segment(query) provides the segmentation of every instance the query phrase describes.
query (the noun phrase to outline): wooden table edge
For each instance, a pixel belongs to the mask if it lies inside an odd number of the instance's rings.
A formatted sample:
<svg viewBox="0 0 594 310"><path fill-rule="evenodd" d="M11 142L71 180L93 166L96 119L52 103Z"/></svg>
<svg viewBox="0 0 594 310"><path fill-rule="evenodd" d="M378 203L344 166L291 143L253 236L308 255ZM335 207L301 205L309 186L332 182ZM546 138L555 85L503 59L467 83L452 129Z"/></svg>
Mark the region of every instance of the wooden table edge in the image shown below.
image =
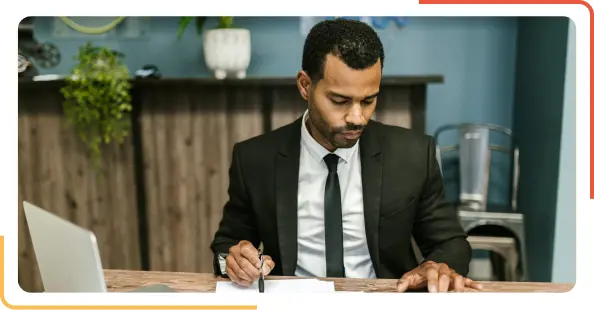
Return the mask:
<svg viewBox="0 0 594 310"><path fill-rule="evenodd" d="M130 291L143 286L158 284L164 284L179 292L196 292L209 293L215 291L217 281L230 281L225 278L218 277L210 273L155 271L121 270L117 269L104 269L104 277L109 292L121 292ZM503 282L477 281L484 286L483 292L530 293L563 293L571 291L576 284L572 283L528 282ZM374 292L385 293L396 292L395 287L397 279L357 279L317 278L323 281L334 281L336 291L347 292ZM297 279L301 277L271 276L267 278L272 280ZM468 292L480 292L469 289Z"/></svg>

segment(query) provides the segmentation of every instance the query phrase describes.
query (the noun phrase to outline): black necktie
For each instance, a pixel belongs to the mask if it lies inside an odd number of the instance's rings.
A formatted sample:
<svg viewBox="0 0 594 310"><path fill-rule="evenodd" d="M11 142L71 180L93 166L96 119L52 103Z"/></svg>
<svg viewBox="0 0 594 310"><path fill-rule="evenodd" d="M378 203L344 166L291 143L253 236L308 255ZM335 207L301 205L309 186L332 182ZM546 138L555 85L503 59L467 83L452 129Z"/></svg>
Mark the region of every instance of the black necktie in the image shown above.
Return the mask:
<svg viewBox="0 0 594 310"><path fill-rule="evenodd" d="M344 277L343 246L343 232L342 223L341 196L339 180L337 172L338 156L334 154L328 154L323 158L329 170L325 186L324 207L325 239L326 261L326 277Z"/></svg>

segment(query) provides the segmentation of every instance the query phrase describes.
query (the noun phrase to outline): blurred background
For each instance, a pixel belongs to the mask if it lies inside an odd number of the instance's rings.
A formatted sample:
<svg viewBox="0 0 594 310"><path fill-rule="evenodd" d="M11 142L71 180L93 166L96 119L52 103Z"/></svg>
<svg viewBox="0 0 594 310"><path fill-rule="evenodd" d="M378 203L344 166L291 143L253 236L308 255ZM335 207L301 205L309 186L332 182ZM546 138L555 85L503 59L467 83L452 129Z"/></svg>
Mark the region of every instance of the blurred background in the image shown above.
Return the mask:
<svg viewBox="0 0 594 310"><path fill-rule="evenodd" d="M192 17L33 17L24 19L19 26L19 281L25 291L43 290L22 209L22 200L29 201L96 233L104 268L117 269L212 272L212 256L208 248L227 198L228 172L232 144L290 123L303 113L307 105L299 96L294 81L300 67L303 42L310 27L327 17L210 17L205 19ZM474 249L470 276L477 280L575 282L575 27L566 17L348 17L364 20L379 32L386 52L384 79L374 119L432 135L438 140L440 164L447 190L447 199L459 206L460 219Z"/></svg>

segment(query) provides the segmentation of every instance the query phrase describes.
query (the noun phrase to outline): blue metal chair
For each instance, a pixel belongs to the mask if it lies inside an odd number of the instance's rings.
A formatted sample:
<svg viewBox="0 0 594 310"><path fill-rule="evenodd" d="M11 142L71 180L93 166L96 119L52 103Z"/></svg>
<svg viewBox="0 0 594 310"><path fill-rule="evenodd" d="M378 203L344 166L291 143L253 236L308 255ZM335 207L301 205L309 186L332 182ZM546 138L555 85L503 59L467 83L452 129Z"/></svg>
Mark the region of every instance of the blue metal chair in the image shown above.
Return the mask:
<svg viewBox="0 0 594 310"><path fill-rule="evenodd" d="M469 235L469 240L474 249L488 250L500 254L506 261L504 280L510 280L514 281L527 279L524 222L523 215L517 212L517 197L519 174L519 150L517 146L508 147L490 143L490 133L497 132L509 137L513 141L512 131L507 128L493 124L477 123L463 123L459 124L450 124L439 127L433 135L438 143L438 160L443 175L443 154L458 151L459 193L458 192L459 217L462 225ZM512 158L513 166L510 183L511 198L507 207L510 212L488 212L488 198L492 152L502 152ZM444 132L454 130L458 132L457 143L451 145L439 146L439 138ZM510 251L510 236L515 244L515 251Z"/></svg>

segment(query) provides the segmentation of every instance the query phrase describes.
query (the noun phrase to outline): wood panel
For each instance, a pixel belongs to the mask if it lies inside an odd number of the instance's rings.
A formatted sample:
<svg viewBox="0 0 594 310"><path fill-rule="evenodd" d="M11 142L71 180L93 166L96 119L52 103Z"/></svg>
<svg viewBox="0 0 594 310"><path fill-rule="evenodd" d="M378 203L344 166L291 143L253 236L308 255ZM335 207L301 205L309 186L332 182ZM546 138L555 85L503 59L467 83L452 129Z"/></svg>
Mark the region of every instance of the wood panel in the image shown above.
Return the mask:
<svg viewBox="0 0 594 310"><path fill-rule="evenodd" d="M97 236L104 268L139 269L140 262L138 240L135 191L132 169L132 147L128 140L123 146L114 145L105 149L103 155L103 168L100 174L102 178L98 178L86 155L84 146L70 129L65 128L61 107L61 97L57 89L26 91L19 92L19 136L18 140L19 200L19 283L25 291L41 291L42 287L37 264L22 209L22 200L28 201L95 232Z"/></svg>
<svg viewBox="0 0 594 310"><path fill-rule="evenodd" d="M263 133L261 93L258 87L206 87L166 86L142 90L143 105L140 120L142 131L142 149L144 160L144 177L146 185L146 207L148 216L150 265L151 270L197 271L212 272L212 255L209 247L221 217L223 206L227 200L228 174L233 144Z"/></svg>
<svg viewBox="0 0 594 310"><path fill-rule="evenodd" d="M307 101L304 100L295 86L285 86L272 89L271 124L271 129L273 130L293 122L294 121L303 115L307 108Z"/></svg>

